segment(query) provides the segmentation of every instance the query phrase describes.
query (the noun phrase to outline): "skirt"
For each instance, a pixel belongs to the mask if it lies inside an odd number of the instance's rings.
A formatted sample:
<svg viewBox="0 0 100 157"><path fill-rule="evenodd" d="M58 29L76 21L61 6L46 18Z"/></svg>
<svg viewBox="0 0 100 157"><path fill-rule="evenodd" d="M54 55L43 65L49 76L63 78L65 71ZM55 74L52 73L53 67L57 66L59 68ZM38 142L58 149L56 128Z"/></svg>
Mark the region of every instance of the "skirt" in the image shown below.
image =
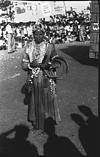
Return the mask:
<svg viewBox="0 0 100 157"><path fill-rule="evenodd" d="M56 121L57 124L60 120L61 121L60 117L58 104L57 101L57 97L56 92L51 89L51 84L50 79L44 77L42 72L41 72L38 77L34 77L33 80L32 88L31 93L30 99L31 99L29 104L28 107L28 120L34 124L37 129L42 129L43 131L44 127L44 123L46 118L51 117Z"/></svg>

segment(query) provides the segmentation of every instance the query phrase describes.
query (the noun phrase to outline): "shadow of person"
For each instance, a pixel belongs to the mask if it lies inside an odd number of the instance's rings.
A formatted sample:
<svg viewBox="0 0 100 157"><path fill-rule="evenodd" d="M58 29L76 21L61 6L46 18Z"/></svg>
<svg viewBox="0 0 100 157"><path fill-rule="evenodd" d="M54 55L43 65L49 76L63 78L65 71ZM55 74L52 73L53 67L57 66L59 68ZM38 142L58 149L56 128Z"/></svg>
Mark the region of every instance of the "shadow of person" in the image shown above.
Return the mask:
<svg viewBox="0 0 100 157"><path fill-rule="evenodd" d="M1 154L2 152L2 156L6 157L10 156L11 157L38 157L38 155L36 147L27 140L29 132L29 128L26 126L22 124L20 125L15 126L13 129L12 129L6 132L1 134L0 137L0 147L2 151ZM7 137L13 133L15 133L15 137L13 138L11 138Z"/></svg>
<svg viewBox="0 0 100 157"><path fill-rule="evenodd" d="M48 136L47 142L44 145L44 157L57 157L55 156L60 157L82 157L81 153L77 150L73 143L67 138L65 137L57 136L55 133L55 127L56 123L52 118L48 118L45 120L44 129L45 131Z"/></svg>
<svg viewBox="0 0 100 157"><path fill-rule="evenodd" d="M94 115L89 107L82 105L78 107L78 108L82 114L84 114L87 118L87 120L84 119L81 115L73 113L72 115L71 113L71 116L72 120L73 120L80 126L79 131L79 138L86 152L88 157L97 157L98 155L98 147L97 145L98 141L97 143L98 139L98 134L97 130L98 131L97 127L99 123L98 118L98 117Z"/></svg>

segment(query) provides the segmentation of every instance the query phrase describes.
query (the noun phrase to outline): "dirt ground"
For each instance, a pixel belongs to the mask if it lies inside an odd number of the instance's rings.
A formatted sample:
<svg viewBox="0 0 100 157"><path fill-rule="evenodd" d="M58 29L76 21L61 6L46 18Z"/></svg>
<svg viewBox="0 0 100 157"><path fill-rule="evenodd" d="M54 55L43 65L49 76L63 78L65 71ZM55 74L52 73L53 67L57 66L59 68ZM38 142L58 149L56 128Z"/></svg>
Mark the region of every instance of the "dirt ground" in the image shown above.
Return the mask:
<svg viewBox="0 0 100 157"><path fill-rule="evenodd" d="M59 80L57 83L57 89L59 109L60 111L62 121L56 126L56 133L57 135L66 137L72 141L77 149L84 155L86 154L86 153L79 139L78 135L78 131L80 126L74 122L71 118L71 113L75 113L79 114L86 119L88 118L82 114L78 109L78 106L84 105L89 107L93 113L94 115L98 115L98 69L95 61L91 61L88 57L89 48L89 44L88 43L82 44L77 43L73 44L69 44L69 46L66 42L66 45L56 45L57 53L65 57L68 63L69 69L67 76L65 76L63 80ZM16 125L22 124L26 124L30 129L31 125L27 122L27 106L25 106L23 102L24 96L21 92L21 89L26 79L26 74L21 68L21 60L23 49L18 49L15 53L9 54L7 54L7 50L5 51L0 51L0 137L2 137L2 133L3 133L11 129ZM45 135L38 135L38 133L33 133L30 131L28 138L28 140L36 146L39 154L43 154L43 146L45 142L46 144L47 136ZM14 133L8 136L10 138L14 137ZM2 144L0 141L0 145L2 149Z"/></svg>

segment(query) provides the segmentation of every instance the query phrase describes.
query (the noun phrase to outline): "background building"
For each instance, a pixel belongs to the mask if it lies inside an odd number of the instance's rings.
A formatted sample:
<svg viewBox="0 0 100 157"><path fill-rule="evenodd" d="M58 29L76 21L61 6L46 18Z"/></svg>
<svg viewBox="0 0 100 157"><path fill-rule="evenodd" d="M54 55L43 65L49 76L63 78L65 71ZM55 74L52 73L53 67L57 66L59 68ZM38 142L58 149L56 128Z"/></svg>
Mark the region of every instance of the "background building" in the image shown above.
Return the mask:
<svg viewBox="0 0 100 157"><path fill-rule="evenodd" d="M90 43L90 47L89 58L93 58L98 59L99 57L99 1L93 1L92 0L90 9L91 13L91 30Z"/></svg>

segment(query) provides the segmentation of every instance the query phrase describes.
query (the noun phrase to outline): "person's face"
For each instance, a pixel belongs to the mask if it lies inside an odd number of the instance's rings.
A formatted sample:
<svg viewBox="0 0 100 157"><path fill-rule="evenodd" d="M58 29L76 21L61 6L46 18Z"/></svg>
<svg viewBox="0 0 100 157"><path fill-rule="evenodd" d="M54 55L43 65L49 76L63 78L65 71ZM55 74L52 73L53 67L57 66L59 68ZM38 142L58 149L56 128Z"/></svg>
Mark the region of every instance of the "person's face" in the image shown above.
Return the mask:
<svg viewBox="0 0 100 157"><path fill-rule="evenodd" d="M44 35L43 34L42 32L36 32L34 35L35 42L37 43L41 43L43 40Z"/></svg>

